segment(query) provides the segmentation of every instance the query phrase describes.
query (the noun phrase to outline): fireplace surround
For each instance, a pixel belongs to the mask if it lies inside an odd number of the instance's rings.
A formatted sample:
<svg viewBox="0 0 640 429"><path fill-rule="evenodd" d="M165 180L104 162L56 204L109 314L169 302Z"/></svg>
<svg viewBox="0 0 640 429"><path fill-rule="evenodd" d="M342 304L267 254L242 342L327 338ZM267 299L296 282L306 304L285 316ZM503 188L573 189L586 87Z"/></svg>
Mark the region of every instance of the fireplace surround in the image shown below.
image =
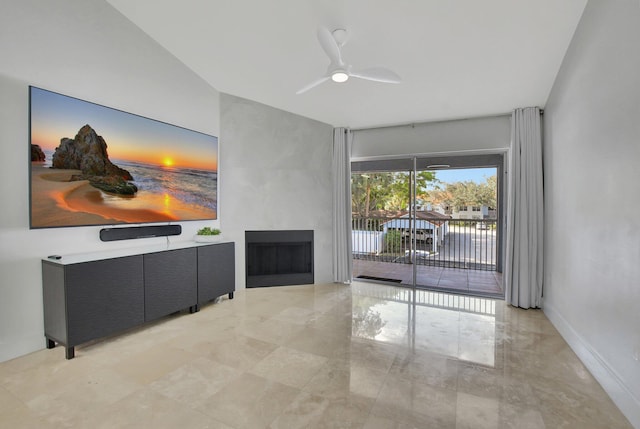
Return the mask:
<svg viewBox="0 0 640 429"><path fill-rule="evenodd" d="M303 284L314 284L314 277L313 230L265 230L261 231L245 231L246 288Z"/></svg>

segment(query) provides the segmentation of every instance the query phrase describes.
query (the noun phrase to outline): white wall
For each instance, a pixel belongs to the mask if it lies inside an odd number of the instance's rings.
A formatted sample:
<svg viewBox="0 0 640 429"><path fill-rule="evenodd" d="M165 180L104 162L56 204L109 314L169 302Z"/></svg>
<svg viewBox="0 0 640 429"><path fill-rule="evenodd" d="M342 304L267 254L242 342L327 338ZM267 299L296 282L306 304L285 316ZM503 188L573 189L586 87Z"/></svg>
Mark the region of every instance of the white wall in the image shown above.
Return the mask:
<svg viewBox="0 0 640 429"><path fill-rule="evenodd" d="M224 235L236 242L236 267L237 287L245 288L245 247L244 234L246 230L309 229L314 231L314 270L316 283L332 282L332 175L331 170L333 131L332 126L251 101L221 93L221 156L224 161L224 174L221 179L221 191L224 196Z"/></svg>
<svg viewBox="0 0 640 429"><path fill-rule="evenodd" d="M587 6L550 95L544 117L545 245L544 311L633 424L640 429L640 265L640 167L640 2L633 0L598 1L590 0Z"/></svg>
<svg viewBox="0 0 640 429"><path fill-rule="evenodd" d="M40 259L51 254L75 253L120 247L135 247L165 239L150 239L103 243L98 239L99 227L29 230L28 173L28 85L33 85L213 135L219 135L219 94L102 0L22 0L2 3L0 17L0 147L1 151L0 190L2 205L0 212L0 362L44 347L41 273ZM183 222L183 235L171 239L175 241L190 240L197 229L204 224L221 225L217 222ZM220 202L220 218L224 226L225 211L231 217L233 212L225 210L225 195L222 191ZM224 173L224 160L220 160L221 177Z"/></svg>
<svg viewBox="0 0 640 429"><path fill-rule="evenodd" d="M510 115L457 120L391 127L355 130L352 146L352 159L356 160L395 156L400 155L439 154L453 154L469 155L481 153L501 153L506 151L510 144Z"/></svg>

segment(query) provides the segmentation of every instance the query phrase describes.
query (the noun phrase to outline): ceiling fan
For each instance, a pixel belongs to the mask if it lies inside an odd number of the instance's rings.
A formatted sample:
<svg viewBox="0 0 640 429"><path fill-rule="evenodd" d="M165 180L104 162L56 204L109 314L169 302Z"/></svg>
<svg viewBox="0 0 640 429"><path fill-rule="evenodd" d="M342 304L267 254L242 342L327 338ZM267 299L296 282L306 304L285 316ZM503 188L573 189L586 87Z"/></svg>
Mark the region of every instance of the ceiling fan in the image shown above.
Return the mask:
<svg viewBox="0 0 640 429"><path fill-rule="evenodd" d="M297 91L296 94L301 94L321 84L330 79L335 82L340 83L346 82L350 77L379 82L388 83L400 83L401 79L396 73L388 69L379 67L369 68L358 71L353 71L352 66L344 61L342 57L341 50L347 40L347 31L343 29L337 29L331 32L325 27L319 27L317 35L320 45L329 58L330 63L324 76L314 81Z"/></svg>

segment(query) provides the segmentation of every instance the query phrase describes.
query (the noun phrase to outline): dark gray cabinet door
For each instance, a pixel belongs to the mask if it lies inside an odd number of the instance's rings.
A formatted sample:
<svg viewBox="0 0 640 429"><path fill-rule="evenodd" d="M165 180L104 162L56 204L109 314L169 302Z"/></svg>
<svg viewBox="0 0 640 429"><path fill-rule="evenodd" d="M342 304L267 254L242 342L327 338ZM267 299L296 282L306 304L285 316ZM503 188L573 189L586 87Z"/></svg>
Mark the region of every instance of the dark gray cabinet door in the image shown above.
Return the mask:
<svg viewBox="0 0 640 429"><path fill-rule="evenodd" d="M197 271L196 258L197 248L189 248L156 253L144 254L144 284L145 302L144 309L145 321L150 321L193 306L197 305Z"/></svg>
<svg viewBox="0 0 640 429"><path fill-rule="evenodd" d="M48 261L42 261L43 285L44 319L45 329L45 336L50 339L66 344L68 342L67 329L66 297L65 274L65 268L60 265L52 263Z"/></svg>
<svg viewBox="0 0 640 429"><path fill-rule="evenodd" d="M68 336L67 342L70 347L133 327L143 323L144 293L142 262L142 255L95 261L65 266L67 321Z"/></svg>
<svg viewBox="0 0 640 429"><path fill-rule="evenodd" d="M198 247L198 304L201 305L222 295L235 292L235 256L234 243L223 243L213 245Z"/></svg>

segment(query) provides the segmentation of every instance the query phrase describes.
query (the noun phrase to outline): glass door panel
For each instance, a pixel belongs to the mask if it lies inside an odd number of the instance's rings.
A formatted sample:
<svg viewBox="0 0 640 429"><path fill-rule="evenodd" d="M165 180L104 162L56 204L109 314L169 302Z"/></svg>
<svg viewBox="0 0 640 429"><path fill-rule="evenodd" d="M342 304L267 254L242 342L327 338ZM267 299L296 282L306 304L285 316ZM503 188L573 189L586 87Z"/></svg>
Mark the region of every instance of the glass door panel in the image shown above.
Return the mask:
<svg viewBox="0 0 640 429"><path fill-rule="evenodd" d="M352 167L351 185L352 191L352 244L354 279L388 282L413 286L413 271L404 266L413 253L411 235L413 224L411 212L413 197L412 193L414 176L410 166L413 160L393 160L393 162L380 164L370 163L364 165Z"/></svg>

